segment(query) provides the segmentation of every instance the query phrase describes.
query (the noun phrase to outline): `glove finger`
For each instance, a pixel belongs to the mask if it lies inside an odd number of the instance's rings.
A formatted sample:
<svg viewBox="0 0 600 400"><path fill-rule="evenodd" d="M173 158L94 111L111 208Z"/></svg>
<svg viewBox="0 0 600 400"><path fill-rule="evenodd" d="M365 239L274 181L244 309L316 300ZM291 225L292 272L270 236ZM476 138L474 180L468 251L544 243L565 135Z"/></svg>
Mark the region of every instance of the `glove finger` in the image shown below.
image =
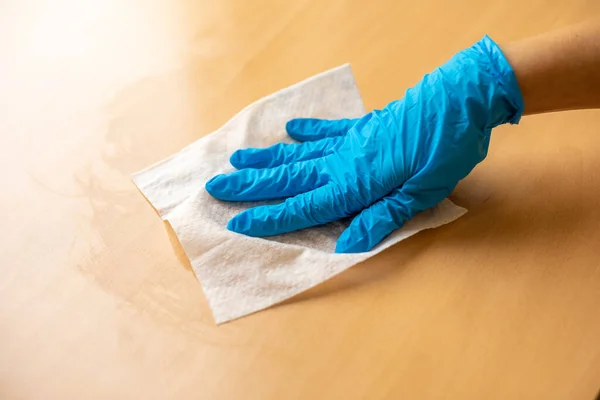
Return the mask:
<svg viewBox="0 0 600 400"><path fill-rule="evenodd" d="M271 236L294 231L331 222L347 216L344 212L344 207L340 207L339 200L342 195L334 185L329 184L306 193L288 199L284 202L277 205L261 206L249 209L237 215L230 220L227 227L231 231L255 237Z"/></svg>
<svg viewBox="0 0 600 400"><path fill-rule="evenodd" d="M413 209L411 206L411 198L404 193L401 188L397 188L388 195L361 211L352 221L348 227L340 236L337 241L335 253L356 253L365 252L370 250L395 230L401 227L405 221L413 217Z"/></svg>
<svg viewBox="0 0 600 400"><path fill-rule="evenodd" d="M260 169L245 169L228 174L217 175L208 181L205 186L207 191L215 198L228 201L250 201L276 199L292 196L309 191L326 184L328 178L322 172L322 159L304 161L272 168Z"/></svg>
<svg viewBox="0 0 600 400"><path fill-rule="evenodd" d="M230 160L231 164L237 169L252 168L270 168L285 164L317 158L323 156L325 152L341 140L339 137L333 137L312 142L289 144L280 143L267 148L251 148L238 150L231 155Z"/></svg>
<svg viewBox="0 0 600 400"><path fill-rule="evenodd" d="M294 139L302 142L319 140L324 138L342 136L346 134L347 132L359 119L346 119L332 120L309 118L298 118L287 121L286 128L289 135Z"/></svg>

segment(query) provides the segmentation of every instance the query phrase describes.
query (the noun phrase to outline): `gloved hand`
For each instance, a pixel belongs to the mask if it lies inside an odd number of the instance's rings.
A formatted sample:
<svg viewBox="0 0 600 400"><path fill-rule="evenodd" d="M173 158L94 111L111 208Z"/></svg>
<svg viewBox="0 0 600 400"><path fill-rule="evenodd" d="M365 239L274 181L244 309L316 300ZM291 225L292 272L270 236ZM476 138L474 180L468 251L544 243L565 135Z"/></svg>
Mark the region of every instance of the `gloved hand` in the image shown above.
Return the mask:
<svg viewBox="0 0 600 400"><path fill-rule="evenodd" d="M231 164L240 171L213 177L205 187L214 198L231 201L243 201L287 198L282 204L252 207L229 220L228 229L251 236L270 236L323 224L357 214L338 240L335 251L339 253L368 251L417 213L435 205L449 195L458 182L486 157L492 128L507 122L518 123L523 109L523 100L513 71L497 45L487 36L471 47L456 54L451 60L423 78L417 85L406 91L404 98L355 120L296 119L289 121L286 127L290 136L305 143L293 144L278 144L268 148L237 150L231 157Z"/></svg>

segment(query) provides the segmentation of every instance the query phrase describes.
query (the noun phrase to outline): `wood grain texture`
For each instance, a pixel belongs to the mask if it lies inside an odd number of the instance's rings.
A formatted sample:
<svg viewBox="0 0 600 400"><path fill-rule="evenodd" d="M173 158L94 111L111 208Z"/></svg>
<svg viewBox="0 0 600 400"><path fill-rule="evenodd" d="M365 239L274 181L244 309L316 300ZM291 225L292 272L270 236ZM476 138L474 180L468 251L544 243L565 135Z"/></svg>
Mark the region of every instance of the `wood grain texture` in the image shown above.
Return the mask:
<svg viewBox="0 0 600 400"><path fill-rule="evenodd" d="M81 1L7 0L0 5L0 207L3 226L0 237L0 399L591 399L600 385L600 111L584 111L525 117L520 125L495 130L488 158L456 190L452 199L470 212L451 225L422 233L285 304L219 327L215 326L202 293L176 239L130 182L128 175L216 129L249 102L325 69L350 61L368 109L380 107L397 98L421 76L487 33L501 43L600 15L600 3L594 0L418 1L223 0Z"/></svg>

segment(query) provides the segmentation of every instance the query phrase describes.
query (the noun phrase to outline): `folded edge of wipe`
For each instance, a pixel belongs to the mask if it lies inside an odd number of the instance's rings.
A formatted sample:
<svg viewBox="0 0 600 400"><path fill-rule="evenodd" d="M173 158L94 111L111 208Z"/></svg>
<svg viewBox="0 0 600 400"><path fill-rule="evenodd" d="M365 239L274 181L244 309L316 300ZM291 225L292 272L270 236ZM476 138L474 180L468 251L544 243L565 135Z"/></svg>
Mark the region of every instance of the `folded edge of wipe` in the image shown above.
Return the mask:
<svg viewBox="0 0 600 400"><path fill-rule="evenodd" d="M344 65L324 72L256 101L244 109L216 131L198 140L174 155L134 175L133 181L163 219L169 221L181 244L203 289L216 322L221 323L267 308L319 284L352 266L371 257L392 245L422 230L438 227L462 216L467 211L446 199L436 207L419 214L369 252L356 254L334 254L335 241L347 224L343 221L269 238L253 238L231 232L226 229L227 221L240 211L260 203L229 203L214 199L204 189L205 184L213 175L234 171L229 162L229 155L237 149L247 147L266 147L279 142L294 142L285 133L285 123L290 119L300 117L329 118L354 118L364 115L365 110L349 65Z"/></svg>

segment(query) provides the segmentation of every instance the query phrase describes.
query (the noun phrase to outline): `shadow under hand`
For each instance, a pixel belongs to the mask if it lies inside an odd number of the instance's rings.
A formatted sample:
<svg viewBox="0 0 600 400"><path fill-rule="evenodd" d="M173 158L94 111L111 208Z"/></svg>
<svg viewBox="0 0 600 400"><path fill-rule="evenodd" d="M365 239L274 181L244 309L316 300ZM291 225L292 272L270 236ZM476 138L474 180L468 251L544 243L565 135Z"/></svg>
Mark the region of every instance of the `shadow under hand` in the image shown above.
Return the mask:
<svg viewBox="0 0 600 400"><path fill-rule="evenodd" d="M466 207L469 211L466 215L451 223L435 229L423 231L399 243L323 283L284 302L288 304L315 299L382 281L403 273L408 268L419 268L421 263L432 262L441 263L444 268L464 268L465 263L477 263L480 269L506 267L500 274L507 273L509 263L513 267L515 259L526 264L528 259L562 256L573 250L573 243L583 246L590 241L590 234L600 233L597 228L600 220L600 192L591 196L581 180L575 177L564 168L556 167L550 172L543 165L523 176L519 169L492 180L484 176L488 171L480 171L459 184L451 198L456 204ZM499 260L493 265L479 265L480 260ZM435 253L437 257L424 257L430 251Z"/></svg>

